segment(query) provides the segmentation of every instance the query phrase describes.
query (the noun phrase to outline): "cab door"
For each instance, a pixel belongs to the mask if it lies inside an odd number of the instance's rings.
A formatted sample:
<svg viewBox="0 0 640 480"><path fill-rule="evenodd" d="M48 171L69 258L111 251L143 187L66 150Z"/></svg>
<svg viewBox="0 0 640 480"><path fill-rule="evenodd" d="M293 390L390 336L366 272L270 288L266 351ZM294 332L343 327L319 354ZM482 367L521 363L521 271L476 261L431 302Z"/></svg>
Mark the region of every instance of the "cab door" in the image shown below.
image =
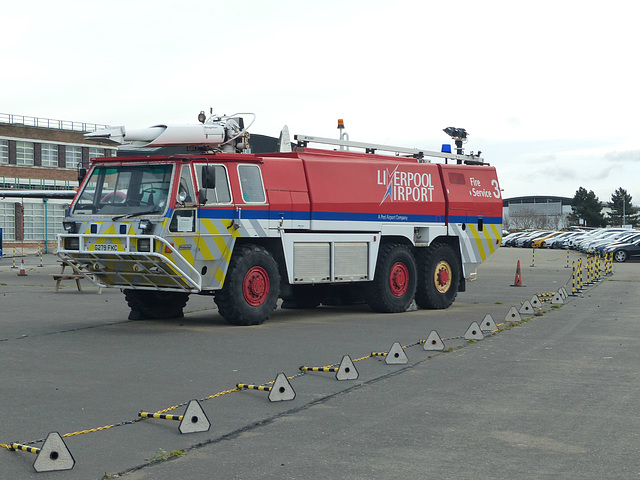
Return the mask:
<svg viewBox="0 0 640 480"><path fill-rule="evenodd" d="M174 189L175 195L174 211L169 223L168 232L168 240L174 247L180 255L186 259L188 263L195 267L198 250L199 237L197 228L198 216L197 200L191 167L189 164L183 164L180 168L180 173L177 188Z"/></svg>
<svg viewBox="0 0 640 480"><path fill-rule="evenodd" d="M239 235L238 211L233 203L232 191L230 185L227 164L203 164L195 163L194 167L196 182L196 195L203 197L198 200L197 230L198 236L197 252L194 265L202 276L203 289L216 290L222 288L235 242ZM214 188L204 188L203 175L203 169L209 171L213 177L207 181L213 184Z"/></svg>

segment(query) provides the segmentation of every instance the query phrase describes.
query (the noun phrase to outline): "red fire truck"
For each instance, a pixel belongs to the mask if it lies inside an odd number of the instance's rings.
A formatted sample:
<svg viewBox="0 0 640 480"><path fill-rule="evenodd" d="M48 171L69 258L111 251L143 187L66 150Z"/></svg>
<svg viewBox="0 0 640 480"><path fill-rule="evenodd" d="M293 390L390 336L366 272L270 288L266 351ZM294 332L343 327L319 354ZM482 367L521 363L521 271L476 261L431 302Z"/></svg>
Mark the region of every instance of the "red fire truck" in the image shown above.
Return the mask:
<svg viewBox="0 0 640 480"><path fill-rule="evenodd" d="M497 249L501 239L502 199L495 168L485 164L480 156L405 148L299 135L294 147L281 135L281 151L263 154L247 153L248 134L239 115L213 116L190 128L161 125L136 131L118 127L94 133L128 145L150 147L183 144L197 145L200 149L190 154L123 156L93 159L64 222L65 233L58 236L58 255L101 287L121 288L131 309L130 319L180 317L190 294L212 295L221 316L234 325L253 325L265 322L281 298L285 308L312 308L318 305L364 301L376 312L403 312L414 302L419 308L446 309L474 275L476 267ZM313 143L334 145L338 150L308 147Z"/></svg>

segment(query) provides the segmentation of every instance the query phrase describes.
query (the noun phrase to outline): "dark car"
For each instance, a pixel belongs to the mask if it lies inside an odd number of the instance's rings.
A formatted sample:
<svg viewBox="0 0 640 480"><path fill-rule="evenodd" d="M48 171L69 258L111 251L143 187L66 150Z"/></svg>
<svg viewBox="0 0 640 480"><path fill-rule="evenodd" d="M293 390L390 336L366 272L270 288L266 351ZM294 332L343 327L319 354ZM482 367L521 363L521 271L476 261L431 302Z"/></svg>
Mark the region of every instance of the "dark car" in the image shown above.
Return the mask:
<svg viewBox="0 0 640 480"><path fill-rule="evenodd" d="M616 262L623 262L632 257L640 256L640 239L632 243L622 244L616 244L605 249L605 252L609 253L613 253L613 257Z"/></svg>

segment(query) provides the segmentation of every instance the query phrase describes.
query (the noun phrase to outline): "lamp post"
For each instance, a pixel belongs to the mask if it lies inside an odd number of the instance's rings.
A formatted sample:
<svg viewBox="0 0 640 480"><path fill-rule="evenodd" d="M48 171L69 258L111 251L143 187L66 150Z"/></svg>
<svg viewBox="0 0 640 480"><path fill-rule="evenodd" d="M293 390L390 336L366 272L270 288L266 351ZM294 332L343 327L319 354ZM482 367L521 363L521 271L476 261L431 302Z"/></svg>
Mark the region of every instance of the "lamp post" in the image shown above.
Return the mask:
<svg viewBox="0 0 640 480"><path fill-rule="evenodd" d="M48 200L47 198L43 198L44 208L44 231L45 249L44 253L48 254L48 223L47 206Z"/></svg>

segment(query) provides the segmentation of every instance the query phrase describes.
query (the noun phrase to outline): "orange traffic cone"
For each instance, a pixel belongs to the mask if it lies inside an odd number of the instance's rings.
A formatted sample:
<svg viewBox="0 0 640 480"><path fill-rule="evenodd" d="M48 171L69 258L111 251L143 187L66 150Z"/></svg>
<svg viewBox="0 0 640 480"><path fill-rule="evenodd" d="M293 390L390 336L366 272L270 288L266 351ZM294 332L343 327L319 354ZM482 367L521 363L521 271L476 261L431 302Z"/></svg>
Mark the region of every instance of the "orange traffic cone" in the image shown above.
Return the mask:
<svg viewBox="0 0 640 480"><path fill-rule="evenodd" d="M523 287L522 278L520 261L518 260L516 271L514 284L510 286L515 287Z"/></svg>
<svg viewBox="0 0 640 480"><path fill-rule="evenodd" d="M18 275L19 276L27 276L25 269L24 260L21 260L21 264L20 269Z"/></svg>

